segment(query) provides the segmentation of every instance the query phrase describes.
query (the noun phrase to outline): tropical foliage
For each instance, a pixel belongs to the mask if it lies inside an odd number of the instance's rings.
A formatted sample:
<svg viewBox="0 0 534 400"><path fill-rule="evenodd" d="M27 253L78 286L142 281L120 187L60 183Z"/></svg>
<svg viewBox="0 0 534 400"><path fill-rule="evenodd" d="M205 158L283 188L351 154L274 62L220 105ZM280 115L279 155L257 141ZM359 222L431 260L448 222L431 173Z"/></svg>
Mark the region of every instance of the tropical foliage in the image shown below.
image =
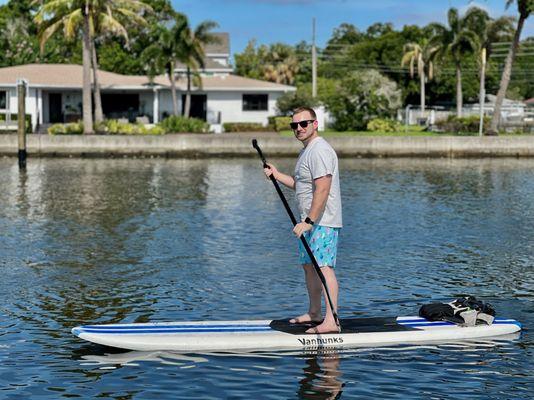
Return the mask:
<svg viewBox="0 0 534 400"><path fill-rule="evenodd" d="M534 0L506 0L506 7L509 7L516 2L519 18L511 46L505 61L505 65L502 74L499 89L496 100L495 108L489 131L490 134L497 134L498 129L501 116L501 109L503 101L507 93L507 90L511 79L512 69L512 65L519 47L521 35L525 22L534 11Z"/></svg>
<svg viewBox="0 0 534 400"><path fill-rule="evenodd" d="M170 116L163 120L159 125L161 127L168 133L183 133L187 132L192 133L204 133L208 132L208 124L204 121L199 119L193 118L189 118L181 116Z"/></svg>
<svg viewBox="0 0 534 400"><path fill-rule="evenodd" d="M397 87L396 83L375 70L368 70L361 73L352 73L338 82L336 94L325 99L325 103L335 119L334 125L334 129L342 131L351 130L364 130L371 119L379 117L391 117L401 105L401 92Z"/></svg>
<svg viewBox="0 0 534 400"><path fill-rule="evenodd" d="M434 59L438 53L438 47L431 45L428 40L424 40L421 45L417 43L409 43L404 46L404 54L401 62L401 66L409 65L410 71L410 78L414 77L415 66L416 66L420 81L421 110L425 112L425 87L427 80L427 78L432 81L434 73Z"/></svg>
<svg viewBox="0 0 534 400"><path fill-rule="evenodd" d="M391 104L383 105L383 98L366 89L362 77L374 70L380 77L379 81L395 93L395 103L410 104L456 106L459 115L464 101L477 102L484 93L497 93L497 110L505 97L524 99L534 97L533 53L534 37L520 40L523 29L534 8L534 0L505 0L502 5L514 10L515 17L492 18L483 10L473 6L463 14L453 8L444 11L447 15L447 24L408 25L396 30L391 23L377 22L362 32L350 23L343 23L335 29L324 47L318 49L318 69L317 98L311 96L311 44L303 41L293 46L281 43L258 45L251 40L243 52L235 55L235 70L238 75L296 86L298 90L283 97L278 104L281 114L286 113L297 104L315 105L321 102L344 121L341 125L364 127L372 118L392 115ZM0 67L37 62L84 64L84 132L92 132L92 90L98 103L98 82L91 88L91 67L124 74L145 74L151 76L167 73L172 85L176 86L174 70L177 65L183 66L188 87L201 84L199 71L203 68L203 46L213 40L211 32L216 26L215 22L206 21L192 28L186 16L174 10L169 0L11 0L0 7ZM495 112L490 131L497 132L500 112ZM355 121L349 123L342 115L349 115L351 110L355 111ZM175 115L181 114L175 98ZM94 114L98 121L99 107L97 103ZM482 62L485 51L487 63Z"/></svg>
<svg viewBox="0 0 534 400"><path fill-rule="evenodd" d="M294 83L299 70L299 61L295 49L288 45L280 43L276 43L269 46L263 45L256 47L255 40L250 40L243 53L236 55L236 74L256 79L261 79L273 82L290 85Z"/></svg>
<svg viewBox="0 0 534 400"><path fill-rule="evenodd" d="M122 36L127 42L128 34L126 29L120 20L129 21L138 24L146 24L141 14L151 8L141 1L135 0L35 0L30 4L39 6L34 20L38 27L38 36L42 53L47 41L61 28L66 41L73 41L81 31L82 51L83 77L82 102L84 133L93 133L91 68L93 72L96 111L95 118L98 123L103 122L103 115L100 96L97 71L98 67L95 44L95 40L98 34L107 33Z"/></svg>

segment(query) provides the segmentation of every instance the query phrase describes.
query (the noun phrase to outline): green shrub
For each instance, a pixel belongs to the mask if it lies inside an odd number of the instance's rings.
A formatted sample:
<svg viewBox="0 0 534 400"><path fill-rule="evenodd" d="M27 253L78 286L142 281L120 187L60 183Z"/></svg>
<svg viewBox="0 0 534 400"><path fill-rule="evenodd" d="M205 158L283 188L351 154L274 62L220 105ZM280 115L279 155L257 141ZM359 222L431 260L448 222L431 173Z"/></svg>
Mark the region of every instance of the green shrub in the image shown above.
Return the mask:
<svg viewBox="0 0 534 400"><path fill-rule="evenodd" d="M336 82L337 90L325 99L325 104L334 120L332 127L336 130L340 131L355 130L364 130L371 119L392 117L401 105L401 90L397 88L397 83L386 76L375 70L367 70L362 72L356 71L348 74L343 78Z"/></svg>
<svg viewBox="0 0 534 400"><path fill-rule="evenodd" d="M270 126L264 126L260 123L238 122L233 123L224 123L223 126L225 132L257 132L272 131L273 128Z"/></svg>
<svg viewBox="0 0 534 400"><path fill-rule="evenodd" d="M165 119L158 124L166 133L208 133L209 125L204 121L199 119L193 118L188 118L181 116L170 116Z"/></svg>
<svg viewBox="0 0 534 400"><path fill-rule="evenodd" d="M317 98L313 98L312 95L305 90L297 90L299 91L288 92L284 94L277 99L276 107L279 113L282 114L290 115L294 109L301 107L307 107L311 108L315 107L319 104L319 100Z"/></svg>
<svg viewBox="0 0 534 400"><path fill-rule="evenodd" d="M288 116L279 116L274 118L274 130L278 132L289 129L289 125L292 120L292 118Z"/></svg>
<svg viewBox="0 0 534 400"><path fill-rule="evenodd" d="M166 132L166 130L162 127L158 125L157 125L147 129L145 133L151 135L164 135Z"/></svg>
<svg viewBox="0 0 534 400"><path fill-rule="evenodd" d="M399 130L399 124L395 121L391 119L376 118L371 120L367 124L367 131L376 132L394 132Z"/></svg>
<svg viewBox="0 0 534 400"><path fill-rule="evenodd" d="M95 126L95 130L100 133L108 134L131 135L159 135L167 133L162 127L156 126L149 128L142 124L134 123L128 123L120 122L116 120L105 120L104 122Z"/></svg>
<svg viewBox="0 0 534 400"><path fill-rule="evenodd" d="M80 121L71 123L64 124L60 124L62 123L51 125L47 130L48 134L52 135L69 134L83 134L83 123Z"/></svg>
<svg viewBox="0 0 534 400"><path fill-rule="evenodd" d="M480 117L475 115L471 116L463 117L459 118L451 114L446 120L437 121L435 124L436 128L440 131L456 133L472 133L474 134L479 132ZM489 117L484 117L484 131L488 130L490 125L490 121L491 121Z"/></svg>

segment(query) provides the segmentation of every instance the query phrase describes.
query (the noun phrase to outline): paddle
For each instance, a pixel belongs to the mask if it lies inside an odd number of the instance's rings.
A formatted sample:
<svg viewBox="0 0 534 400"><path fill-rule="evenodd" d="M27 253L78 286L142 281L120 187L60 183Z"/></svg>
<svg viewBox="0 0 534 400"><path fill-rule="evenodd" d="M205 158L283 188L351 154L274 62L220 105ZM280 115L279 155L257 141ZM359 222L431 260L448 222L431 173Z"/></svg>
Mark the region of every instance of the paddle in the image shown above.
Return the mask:
<svg viewBox="0 0 534 400"><path fill-rule="evenodd" d="M328 302L337 326L341 329L341 328L337 314L334 308L326 282L325 278L312 252L303 234L299 237L307 253L311 260L317 274L324 288ZM271 173L270 178L286 210L294 226L298 223L275 177ZM252 139L252 144L258 153L262 161L264 168L270 168L267 163L265 158L258 144L256 139Z"/></svg>

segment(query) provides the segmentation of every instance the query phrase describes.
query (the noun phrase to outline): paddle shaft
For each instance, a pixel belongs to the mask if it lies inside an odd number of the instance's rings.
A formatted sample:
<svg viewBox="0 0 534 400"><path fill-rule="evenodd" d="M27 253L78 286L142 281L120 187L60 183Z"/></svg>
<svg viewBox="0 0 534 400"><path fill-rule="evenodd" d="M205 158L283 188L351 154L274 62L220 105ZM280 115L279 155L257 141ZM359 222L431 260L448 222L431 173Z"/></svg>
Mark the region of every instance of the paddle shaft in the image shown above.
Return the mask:
<svg viewBox="0 0 534 400"><path fill-rule="evenodd" d="M339 320L331 298L325 278L316 259L303 234L301 234L300 239L307 253L311 260L315 270L324 288L327 299L335 321L337 326L340 327ZM270 178L294 226L298 223L282 191L273 173ZM265 158L258 144L256 139L253 139L252 144L257 151L262 161L264 168L270 168L267 163Z"/></svg>

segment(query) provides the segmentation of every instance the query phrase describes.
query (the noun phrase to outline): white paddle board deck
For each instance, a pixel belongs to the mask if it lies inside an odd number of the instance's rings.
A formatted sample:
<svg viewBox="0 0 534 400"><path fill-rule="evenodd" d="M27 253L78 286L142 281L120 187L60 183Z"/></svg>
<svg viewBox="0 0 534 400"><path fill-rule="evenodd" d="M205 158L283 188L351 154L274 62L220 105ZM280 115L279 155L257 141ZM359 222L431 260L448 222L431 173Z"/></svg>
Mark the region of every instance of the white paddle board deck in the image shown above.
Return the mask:
<svg viewBox="0 0 534 400"><path fill-rule="evenodd" d="M301 324L290 324L288 320L172 322L95 325L80 326L72 329L73 334L87 341L108 346L132 350L171 350L184 352L246 350L295 349L336 348L415 343L433 341L450 341L499 336L521 331L521 324L513 319L496 318L492 325L478 325L474 327L462 327L449 322L440 321L432 322L419 317L398 317L396 318L361 318L341 320L342 332L329 334L305 334L310 325Z"/></svg>

